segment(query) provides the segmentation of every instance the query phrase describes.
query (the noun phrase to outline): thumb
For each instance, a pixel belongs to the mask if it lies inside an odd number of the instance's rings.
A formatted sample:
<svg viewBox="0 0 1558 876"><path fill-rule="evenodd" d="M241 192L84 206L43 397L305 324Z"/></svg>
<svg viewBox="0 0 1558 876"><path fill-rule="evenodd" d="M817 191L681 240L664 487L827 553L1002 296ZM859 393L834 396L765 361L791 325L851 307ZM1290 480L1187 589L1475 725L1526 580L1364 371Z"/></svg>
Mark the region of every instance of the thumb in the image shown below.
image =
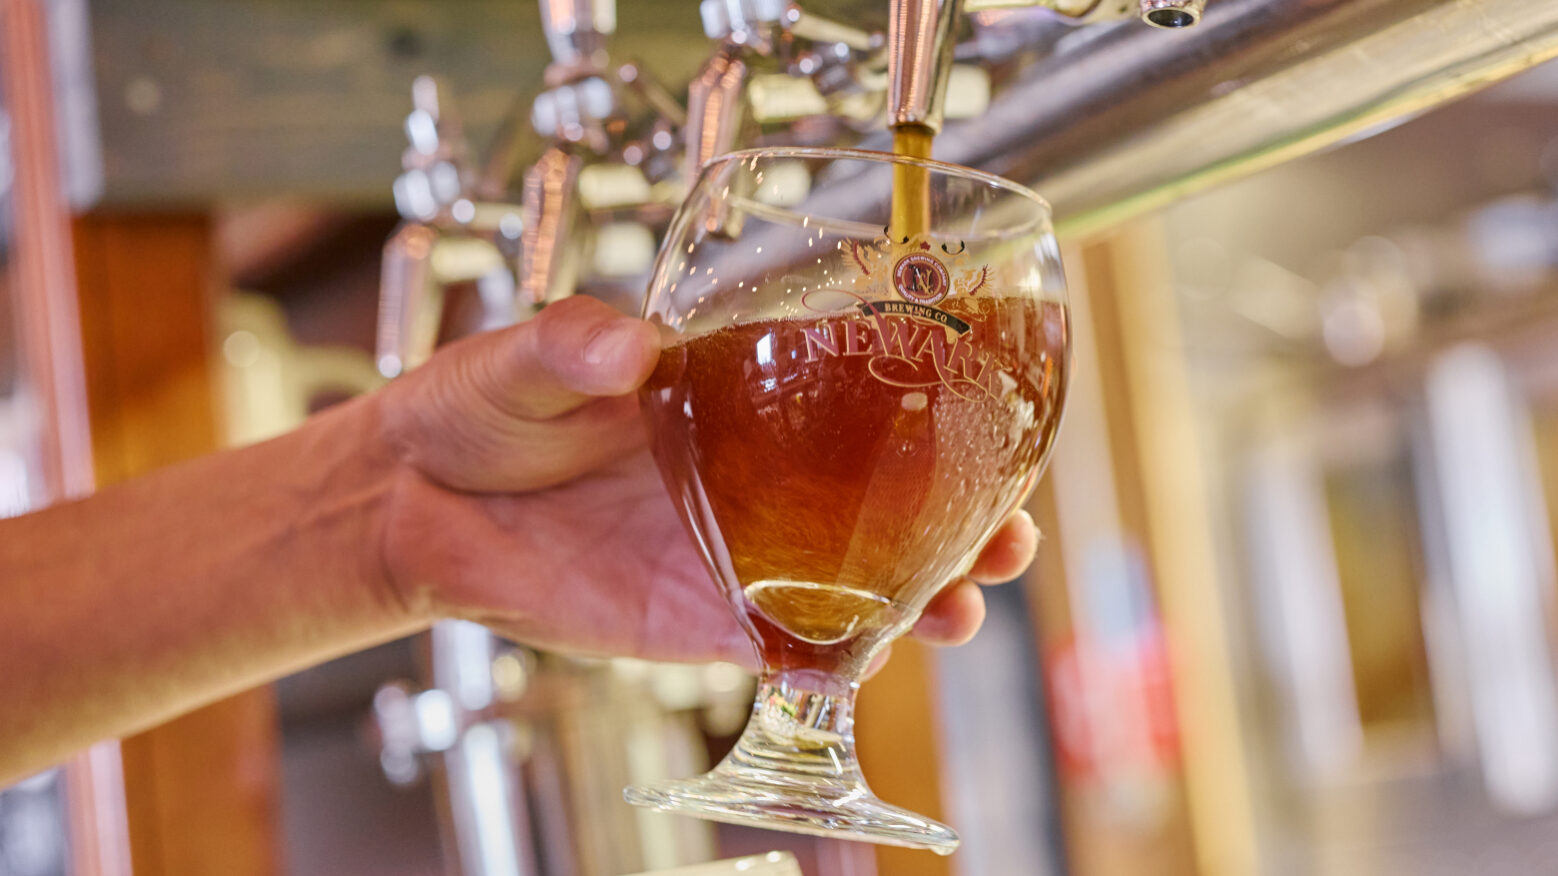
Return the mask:
<svg viewBox="0 0 1558 876"><path fill-rule="evenodd" d="M546 307L537 317L516 327L470 337L447 347L425 365L391 386L385 405L387 430L404 459L435 481L452 488L480 492L523 492L563 482L630 452L643 438L635 400L629 396L651 374L658 357L659 335L650 324L623 316L599 300L576 296Z"/></svg>
<svg viewBox="0 0 1558 876"><path fill-rule="evenodd" d="M547 306L533 319L490 339L490 347L474 363L480 370L472 375L474 387L505 413L525 420L546 420L565 414L599 397L612 397L634 392L653 370L659 353L659 335L649 324L624 316L597 299L577 295Z"/></svg>

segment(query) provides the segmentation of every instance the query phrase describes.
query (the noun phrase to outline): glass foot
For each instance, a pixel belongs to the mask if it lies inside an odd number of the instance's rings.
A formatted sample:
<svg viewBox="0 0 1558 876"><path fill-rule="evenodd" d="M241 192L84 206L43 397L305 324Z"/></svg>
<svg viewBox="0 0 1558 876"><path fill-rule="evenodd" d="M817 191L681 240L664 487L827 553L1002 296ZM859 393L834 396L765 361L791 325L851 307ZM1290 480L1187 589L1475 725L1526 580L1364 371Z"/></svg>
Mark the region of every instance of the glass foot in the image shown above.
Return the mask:
<svg viewBox="0 0 1558 876"><path fill-rule="evenodd" d="M767 679L761 689L751 722L728 757L714 770L702 776L630 787L623 794L628 803L661 811L762 828L884 844L951 854L961 843L957 834L945 825L875 798L864 780L855 757L852 729L853 689L829 694L815 692L779 679Z"/></svg>
<svg viewBox="0 0 1558 876"><path fill-rule="evenodd" d="M841 786L780 774L766 774L756 770L730 769L725 765L703 776L630 787L623 793L627 802L665 812L677 813L711 820L775 830L928 850L949 856L961 844L958 835L948 826L876 799L865 785Z"/></svg>

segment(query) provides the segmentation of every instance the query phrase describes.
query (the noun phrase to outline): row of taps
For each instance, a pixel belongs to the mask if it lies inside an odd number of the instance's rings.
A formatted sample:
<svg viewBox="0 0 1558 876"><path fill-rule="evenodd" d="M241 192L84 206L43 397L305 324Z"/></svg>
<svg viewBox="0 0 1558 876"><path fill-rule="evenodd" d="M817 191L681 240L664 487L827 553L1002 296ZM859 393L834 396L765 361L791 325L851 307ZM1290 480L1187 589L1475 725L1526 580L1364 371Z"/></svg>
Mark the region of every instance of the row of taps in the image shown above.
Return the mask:
<svg viewBox="0 0 1558 876"><path fill-rule="evenodd" d="M430 77L417 78L405 130L410 142L393 195L404 222L385 246L377 359L381 373L394 377L430 356L441 335L498 327L522 320L549 302L585 289L633 311L661 231L704 162L734 149L765 145L859 145L889 125L913 124L939 131L943 119L978 115L988 103L994 75L1034 26L1115 22L1134 17L1161 28L1185 28L1201 21L1205 0L889 0L886 28L869 28L814 13L790 0L705 0L698 6L704 31L715 47L688 86L684 102L637 61L613 61L609 43L616 26L615 0L540 0L540 21L552 59L527 118L501 133L484 163L474 155L445 87ZM513 185L526 138L540 136L548 145ZM474 291L474 300L456 307L455 289ZM792 183L803 192L809 181L799 171Z"/></svg>

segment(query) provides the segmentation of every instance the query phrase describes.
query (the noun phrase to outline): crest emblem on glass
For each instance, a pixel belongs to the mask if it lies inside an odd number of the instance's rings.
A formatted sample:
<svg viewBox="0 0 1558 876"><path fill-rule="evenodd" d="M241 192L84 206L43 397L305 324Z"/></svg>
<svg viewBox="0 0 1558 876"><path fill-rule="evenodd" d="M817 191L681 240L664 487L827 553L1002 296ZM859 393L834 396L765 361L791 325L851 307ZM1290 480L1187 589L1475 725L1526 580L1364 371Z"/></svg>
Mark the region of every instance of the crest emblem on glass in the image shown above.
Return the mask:
<svg viewBox="0 0 1558 876"><path fill-rule="evenodd" d="M1069 329L1064 278L1046 204L1022 186L966 168L872 152L787 148L732 153L708 164L673 222L652 276L644 317L660 325L667 341L659 366L640 396L653 451L679 513L761 658L762 680L750 722L731 754L708 775L627 789L630 803L722 821L949 852L959 840L949 827L875 798L860 772L853 743L854 696L865 668L888 643L910 629L932 597L969 570L984 544L1028 494L1047 461L1060 419L1068 379Z"/></svg>

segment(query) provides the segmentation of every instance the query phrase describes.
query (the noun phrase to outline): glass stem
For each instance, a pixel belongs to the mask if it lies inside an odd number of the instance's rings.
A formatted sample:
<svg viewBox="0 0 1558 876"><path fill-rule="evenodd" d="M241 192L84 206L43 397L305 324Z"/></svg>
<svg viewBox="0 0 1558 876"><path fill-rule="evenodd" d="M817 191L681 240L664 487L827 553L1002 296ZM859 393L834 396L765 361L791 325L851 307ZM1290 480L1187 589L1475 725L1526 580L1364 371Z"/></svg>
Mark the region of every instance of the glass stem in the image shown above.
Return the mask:
<svg viewBox="0 0 1558 876"><path fill-rule="evenodd" d="M827 677L815 672L788 670L770 671L762 677L751 721L721 768L737 772L779 773L814 782L861 788L865 787L856 756L853 728L855 700L858 682Z"/></svg>

